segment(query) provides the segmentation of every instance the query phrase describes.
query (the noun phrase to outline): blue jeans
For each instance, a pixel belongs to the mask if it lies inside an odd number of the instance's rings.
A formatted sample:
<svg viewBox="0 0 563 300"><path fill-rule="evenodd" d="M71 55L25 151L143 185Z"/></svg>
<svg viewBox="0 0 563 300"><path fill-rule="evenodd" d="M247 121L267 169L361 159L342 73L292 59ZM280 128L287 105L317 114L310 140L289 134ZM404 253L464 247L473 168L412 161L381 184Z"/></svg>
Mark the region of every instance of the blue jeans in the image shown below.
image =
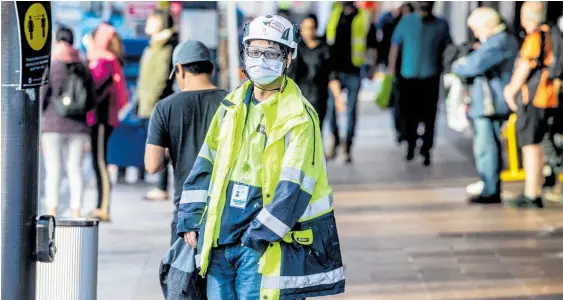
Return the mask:
<svg viewBox="0 0 563 300"><path fill-rule="evenodd" d="M346 145L351 147L354 138L357 118L357 101L361 83L361 78L358 74L339 73L337 79L340 81L342 88L347 90L347 101L346 106L347 124ZM334 96L330 91L328 110L327 114L330 124L330 128L337 144L340 140L339 135L339 130L337 122Z"/></svg>
<svg viewBox="0 0 563 300"><path fill-rule="evenodd" d="M221 246L212 250L207 275L207 296L209 300L246 300L259 299L260 295L261 276L258 272L258 265L261 253L253 249L236 244L238 245Z"/></svg>
<svg viewBox="0 0 563 300"><path fill-rule="evenodd" d="M484 188L481 194L484 197L500 195L501 191L500 174L502 167L502 153L500 137L500 132L502 120L485 117L480 117L472 120L474 133L473 143L476 166L478 172L484 183Z"/></svg>

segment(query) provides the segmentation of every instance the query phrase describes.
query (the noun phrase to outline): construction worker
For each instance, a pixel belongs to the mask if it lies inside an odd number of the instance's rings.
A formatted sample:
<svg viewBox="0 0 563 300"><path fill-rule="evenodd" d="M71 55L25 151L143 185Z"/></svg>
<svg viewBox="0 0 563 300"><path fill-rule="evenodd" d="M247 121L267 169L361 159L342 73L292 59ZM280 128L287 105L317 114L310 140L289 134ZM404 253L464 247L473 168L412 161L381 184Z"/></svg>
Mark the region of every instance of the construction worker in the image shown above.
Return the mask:
<svg viewBox="0 0 563 300"><path fill-rule="evenodd" d="M368 48L372 50L374 66L377 59L377 39L375 26L371 25L368 15L364 9L356 7L353 1L341 1L334 5L326 30L326 40L331 49L332 67L342 88L347 90L346 113L347 122L345 152L345 162L352 163L351 149L356 129L357 107L358 95L361 83L360 68L366 61L366 55ZM332 133L334 137L334 143L327 157L331 160L335 158L341 143L336 116L336 102L331 93L328 110L328 116Z"/></svg>
<svg viewBox="0 0 563 300"><path fill-rule="evenodd" d="M336 294L344 292L344 274L332 203L332 191L328 184L325 159L318 117L314 109L302 95L296 84L285 74L294 57L299 35L299 29L281 16L264 15L257 18L245 26L243 41L243 65L248 81L227 95L212 122L204 144L190 174L184 184L179 210L177 232L190 245L197 248L196 264L200 270L200 275L207 277L207 295L209 299L295 299Z"/></svg>
<svg viewBox="0 0 563 300"><path fill-rule="evenodd" d="M347 90L346 114L347 118L347 130L345 148L345 162L352 163L351 149L355 132L357 113L357 99L361 84L361 67L366 63L366 53L368 48L372 49L373 59L373 66L377 61L377 39L375 26L371 25L368 15L365 10L355 6L354 2L344 1L335 3L326 30L326 39L330 47L331 67L342 87L336 87L337 91L342 88ZM328 159L334 159L341 143L336 117L337 99L331 94L328 110L328 115L334 140L333 146L328 155Z"/></svg>

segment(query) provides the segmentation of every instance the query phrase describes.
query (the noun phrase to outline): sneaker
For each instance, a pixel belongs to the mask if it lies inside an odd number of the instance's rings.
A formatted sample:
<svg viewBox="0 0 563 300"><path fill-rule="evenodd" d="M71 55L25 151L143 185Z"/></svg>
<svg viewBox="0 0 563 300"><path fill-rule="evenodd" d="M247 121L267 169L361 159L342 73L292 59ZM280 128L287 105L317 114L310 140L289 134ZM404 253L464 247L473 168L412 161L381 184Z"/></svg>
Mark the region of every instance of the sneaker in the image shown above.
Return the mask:
<svg viewBox="0 0 563 300"><path fill-rule="evenodd" d="M478 196L473 196L468 199L468 204L499 204L502 202L500 196L500 195L485 196L477 195Z"/></svg>
<svg viewBox="0 0 563 300"><path fill-rule="evenodd" d="M168 193L158 188L154 188L146 194L146 195L142 198L146 200L157 201L163 201L168 200Z"/></svg>
<svg viewBox="0 0 563 300"><path fill-rule="evenodd" d="M471 195L476 196L481 194L484 188L484 182L481 180L467 185L466 190L467 194Z"/></svg>
<svg viewBox="0 0 563 300"><path fill-rule="evenodd" d="M109 212L105 211L101 210L103 209L96 208L90 213L89 217L97 219L101 221L110 221L110 217Z"/></svg>
<svg viewBox="0 0 563 300"><path fill-rule="evenodd" d="M544 208L544 206L543 201L541 197L537 197L534 199L528 198L528 197L524 195L520 195L515 199L509 202L513 207L520 208Z"/></svg>

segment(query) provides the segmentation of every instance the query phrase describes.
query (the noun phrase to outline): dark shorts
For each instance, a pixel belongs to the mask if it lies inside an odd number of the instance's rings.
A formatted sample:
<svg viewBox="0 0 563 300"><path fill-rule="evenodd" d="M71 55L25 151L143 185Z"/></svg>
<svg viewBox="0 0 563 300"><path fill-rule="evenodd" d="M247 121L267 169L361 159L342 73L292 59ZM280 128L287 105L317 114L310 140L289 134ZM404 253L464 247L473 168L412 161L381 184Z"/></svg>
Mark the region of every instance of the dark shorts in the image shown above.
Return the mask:
<svg viewBox="0 0 563 300"><path fill-rule="evenodd" d="M519 108L517 113L516 130L518 145L521 147L528 145L540 144L544 138L545 135L552 130L557 118L558 119L562 117L556 115L561 112L557 109L546 109L538 108L532 105L527 105Z"/></svg>

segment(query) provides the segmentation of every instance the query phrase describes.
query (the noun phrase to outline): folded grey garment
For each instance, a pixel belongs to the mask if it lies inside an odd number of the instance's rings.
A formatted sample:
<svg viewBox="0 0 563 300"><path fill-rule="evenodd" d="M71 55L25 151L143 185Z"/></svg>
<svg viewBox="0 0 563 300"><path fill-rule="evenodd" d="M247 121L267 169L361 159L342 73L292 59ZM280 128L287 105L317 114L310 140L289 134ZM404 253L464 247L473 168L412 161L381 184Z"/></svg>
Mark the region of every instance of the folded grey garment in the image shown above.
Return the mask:
<svg viewBox="0 0 563 300"><path fill-rule="evenodd" d="M206 300L206 281L199 275L195 266L195 249L185 243L182 238L178 238L162 260L159 269L160 284L165 300Z"/></svg>

